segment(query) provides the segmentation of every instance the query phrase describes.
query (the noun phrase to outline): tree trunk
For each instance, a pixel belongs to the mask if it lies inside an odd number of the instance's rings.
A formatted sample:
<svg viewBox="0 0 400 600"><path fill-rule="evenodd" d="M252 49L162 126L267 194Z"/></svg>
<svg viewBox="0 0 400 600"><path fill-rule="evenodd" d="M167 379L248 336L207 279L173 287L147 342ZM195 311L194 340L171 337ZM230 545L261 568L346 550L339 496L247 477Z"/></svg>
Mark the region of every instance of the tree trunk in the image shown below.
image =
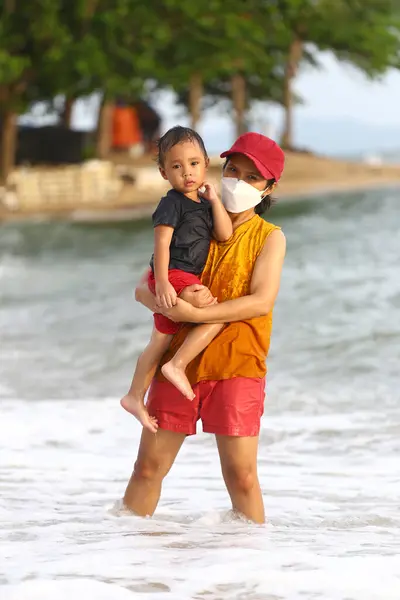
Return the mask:
<svg viewBox="0 0 400 600"><path fill-rule="evenodd" d="M65 100L63 110L61 117L61 121L63 126L69 129L71 125L71 122L72 110L74 102L74 98L66 97Z"/></svg>
<svg viewBox="0 0 400 600"><path fill-rule="evenodd" d="M15 10L16 0L5 0L5 5L4 7L6 14L10 14L14 12L15 12Z"/></svg>
<svg viewBox="0 0 400 600"><path fill-rule="evenodd" d="M231 84L232 88L232 98L234 111L235 115L236 135L238 137L247 131L245 115L247 106L246 93L246 82L244 76L238 73L232 76Z"/></svg>
<svg viewBox="0 0 400 600"><path fill-rule="evenodd" d="M190 78L189 87L189 110L191 117L191 125L192 129L196 129L201 117L201 105L203 94L203 82L201 74L197 73L193 73Z"/></svg>
<svg viewBox="0 0 400 600"><path fill-rule="evenodd" d="M16 154L17 128L17 115L10 110L6 110L0 111L0 182L5 183L15 164Z"/></svg>
<svg viewBox="0 0 400 600"><path fill-rule="evenodd" d="M101 105L99 112L96 146L96 154L98 158L103 159L109 155L112 143L112 117L114 105L110 102L104 101Z"/></svg>
<svg viewBox="0 0 400 600"><path fill-rule="evenodd" d="M93 17L97 7L98 1L99 0L87 0L86 3L86 17L87 19L91 19Z"/></svg>
<svg viewBox="0 0 400 600"><path fill-rule="evenodd" d="M288 150L293 149L293 92L292 87L293 81L297 73L300 61L301 61L303 50L303 44L302 40L295 38L292 42L290 47L289 54L285 70L283 94L283 101L285 113L284 129L283 130L281 143L282 147Z"/></svg>

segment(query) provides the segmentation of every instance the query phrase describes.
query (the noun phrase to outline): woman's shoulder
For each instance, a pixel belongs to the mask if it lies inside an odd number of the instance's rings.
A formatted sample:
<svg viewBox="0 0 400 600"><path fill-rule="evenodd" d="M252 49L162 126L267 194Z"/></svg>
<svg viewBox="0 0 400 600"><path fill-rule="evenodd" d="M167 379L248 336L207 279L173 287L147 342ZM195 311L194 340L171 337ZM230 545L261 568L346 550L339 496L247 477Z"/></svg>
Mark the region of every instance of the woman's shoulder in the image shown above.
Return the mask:
<svg viewBox="0 0 400 600"><path fill-rule="evenodd" d="M253 238L254 242L258 248L258 255L268 250L268 252L273 248L286 248L286 242L284 234L280 226L264 220L262 217L258 216L253 233Z"/></svg>
<svg viewBox="0 0 400 600"><path fill-rule="evenodd" d="M272 232L277 231L281 231L281 227L270 222L266 221L261 217L258 214L257 217L254 221L254 229L256 229L263 237L267 238Z"/></svg>

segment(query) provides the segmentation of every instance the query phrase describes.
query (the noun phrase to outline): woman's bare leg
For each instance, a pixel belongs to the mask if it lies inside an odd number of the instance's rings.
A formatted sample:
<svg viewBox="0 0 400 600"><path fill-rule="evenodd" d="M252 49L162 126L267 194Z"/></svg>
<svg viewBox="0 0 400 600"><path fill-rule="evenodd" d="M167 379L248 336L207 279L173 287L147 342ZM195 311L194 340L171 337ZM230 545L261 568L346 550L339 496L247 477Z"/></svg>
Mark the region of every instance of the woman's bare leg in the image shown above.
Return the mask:
<svg viewBox="0 0 400 600"><path fill-rule="evenodd" d="M172 335L164 334L153 328L151 338L149 343L138 359L135 371L129 391L120 401L122 407L138 419L143 426L153 433L157 432L157 422L154 417L150 417L144 403L144 398L161 358L168 348L172 339Z"/></svg>
<svg viewBox="0 0 400 600"><path fill-rule="evenodd" d="M233 509L239 514L256 523L264 523L265 519L264 506L257 471L258 437L238 437L218 435L216 437L223 477L229 494L231 499Z"/></svg>
<svg viewBox="0 0 400 600"><path fill-rule="evenodd" d="M193 400L195 396L192 389L189 381L186 376L185 371L189 363L208 346L208 345L218 334L224 326L223 324L204 324L196 327L190 331L182 345L171 360L162 366L162 371L163 375L186 397L190 400Z"/></svg>
<svg viewBox="0 0 400 600"><path fill-rule="evenodd" d="M147 429L143 429L142 435L137 458L132 475L126 489L123 501L125 506L139 516L152 515L157 507L161 491L162 482L172 466L187 434L178 433L160 429L154 434L150 433Z"/></svg>

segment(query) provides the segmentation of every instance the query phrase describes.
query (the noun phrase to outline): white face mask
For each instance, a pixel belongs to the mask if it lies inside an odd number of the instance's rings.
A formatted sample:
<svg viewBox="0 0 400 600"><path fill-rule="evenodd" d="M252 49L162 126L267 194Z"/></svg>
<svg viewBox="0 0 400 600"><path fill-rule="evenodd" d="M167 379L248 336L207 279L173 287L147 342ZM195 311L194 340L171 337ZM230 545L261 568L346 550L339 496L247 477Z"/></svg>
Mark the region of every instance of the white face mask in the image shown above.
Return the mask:
<svg viewBox="0 0 400 600"><path fill-rule="evenodd" d="M250 184L236 178L226 177L222 177L221 184L222 202L227 211L231 213L240 213L254 207L262 201L261 195L266 191L262 191L258 190Z"/></svg>

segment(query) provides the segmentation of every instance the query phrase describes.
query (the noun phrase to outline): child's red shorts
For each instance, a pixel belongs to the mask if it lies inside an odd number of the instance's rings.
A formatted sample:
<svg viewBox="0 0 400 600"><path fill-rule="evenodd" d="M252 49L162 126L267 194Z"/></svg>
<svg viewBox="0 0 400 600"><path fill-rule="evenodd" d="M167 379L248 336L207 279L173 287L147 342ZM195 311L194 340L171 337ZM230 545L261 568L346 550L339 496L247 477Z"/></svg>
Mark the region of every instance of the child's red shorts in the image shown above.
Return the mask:
<svg viewBox="0 0 400 600"><path fill-rule="evenodd" d="M178 296L180 295L184 288L194 284L201 284L200 280L196 275L176 269L172 269L168 271L168 277L169 281L174 288ZM157 330L162 333L167 334L174 334L180 329L180 323L173 322L173 321L163 315L155 313L154 316L154 323ZM150 268L148 278L148 286L151 292L155 295L155 278L152 270Z"/></svg>

